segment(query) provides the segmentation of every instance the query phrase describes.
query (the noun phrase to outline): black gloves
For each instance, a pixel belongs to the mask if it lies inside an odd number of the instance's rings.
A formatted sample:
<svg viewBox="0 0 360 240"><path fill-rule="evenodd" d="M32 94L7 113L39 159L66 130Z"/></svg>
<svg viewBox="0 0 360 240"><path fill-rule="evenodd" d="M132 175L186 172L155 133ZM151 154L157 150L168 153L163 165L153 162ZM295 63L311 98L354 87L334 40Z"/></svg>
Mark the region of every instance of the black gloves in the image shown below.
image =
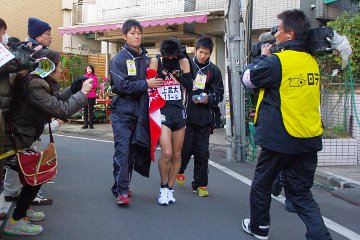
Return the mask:
<svg viewBox="0 0 360 240"><path fill-rule="evenodd" d="M190 72L188 73L183 74L178 77L177 78L178 82L186 89L190 91L191 91L193 87L193 82L192 75Z"/></svg>
<svg viewBox="0 0 360 240"><path fill-rule="evenodd" d="M82 86L83 82L87 80L89 78L85 76L80 76L76 78L75 78L72 83L70 89L72 93L73 94L74 94L81 90L82 88Z"/></svg>
<svg viewBox="0 0 360 240"><path fill-rule="evenodd" d="M176 58L171 59L164 57L162 59L163 68L165 72L172 73L176 70L179 70L180 68L179 60Z"/></svg>

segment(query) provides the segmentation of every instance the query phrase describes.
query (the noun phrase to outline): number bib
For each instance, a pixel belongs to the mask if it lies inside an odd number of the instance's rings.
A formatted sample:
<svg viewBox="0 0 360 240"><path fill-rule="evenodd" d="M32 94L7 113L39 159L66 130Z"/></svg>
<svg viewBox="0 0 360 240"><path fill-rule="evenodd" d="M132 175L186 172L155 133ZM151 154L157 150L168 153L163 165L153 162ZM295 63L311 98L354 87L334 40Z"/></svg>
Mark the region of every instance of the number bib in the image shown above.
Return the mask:
<svg viewBox="0 0 360 240"><path fill-rule="evenodd" d="M201 89L199 90L204 90L205 88L205 87L207 76L203 74L198 73L194 81L193 82L193 91L196 90Z"/></svg>
<svg viewBox="0 0 360 240"><path fill-rule="evenodd" d="M182 96L180 86L180 84L174 80L170 79L167 79L163 81L163 86L159 88L159 93L162 97L163 99L167 101L176 100L182 100Z"/></svg>
<svg viewBox="0 0 360 240"><path fill-rule="evenodd" d="M136 69L135 60L126 60L127 68L128 72L128 76L136 76Z"/></svg>

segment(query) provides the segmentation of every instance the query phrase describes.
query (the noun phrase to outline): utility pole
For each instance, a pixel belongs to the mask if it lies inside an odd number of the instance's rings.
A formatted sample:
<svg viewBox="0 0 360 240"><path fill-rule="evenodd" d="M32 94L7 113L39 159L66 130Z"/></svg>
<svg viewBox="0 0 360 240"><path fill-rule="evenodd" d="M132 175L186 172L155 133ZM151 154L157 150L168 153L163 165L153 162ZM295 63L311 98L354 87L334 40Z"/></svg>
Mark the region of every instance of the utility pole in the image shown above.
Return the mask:
<svg viewBox="0 0 360 240"><path fill-rule="evenodd" d="M241 11L241 0L227 0L225 8L226 12L225 16L227 33L226 34L226 43L229 55L228 55L230 63L230 74L231 96L232 122L233 131L232 146L235 161L245 161L245 99L244 88L241 82L240 76L244 61L245 61L244 49L245 45L244 30L244 23Z"/></svg>
<svg viewBox="0 0 360 240"><path fill-rule="evenodd" d="M224 4L225 14L224 12L225 24L225 64L226 79L225 83L226 115L226 146L227 144L226 159L228 161L233 161L234 159L234 155L232 146L233 144L233 126L231 117L233 114L231 105L232 101L231 75L230 62L231 55L228 36L229 34L229 11L228 11L230 6L228 1L227 0Z"/></svg>

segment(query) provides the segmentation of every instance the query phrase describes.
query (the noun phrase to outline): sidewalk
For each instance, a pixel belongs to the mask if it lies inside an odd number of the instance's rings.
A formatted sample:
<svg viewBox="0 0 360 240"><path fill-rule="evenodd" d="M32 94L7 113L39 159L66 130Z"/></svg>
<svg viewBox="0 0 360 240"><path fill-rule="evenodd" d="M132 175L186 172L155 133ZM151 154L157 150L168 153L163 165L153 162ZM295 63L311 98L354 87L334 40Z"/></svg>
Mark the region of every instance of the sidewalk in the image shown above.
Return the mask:
<svg viewBox="0 0 360 240"><path fill-rule="evenodd" d="M315 183L334 189L332 193L335 196L359 206L360 206L360 165L355 166L342 166L320 167L317 168L315 176ZM91 137L105 138L108 140L113 140L113 137L111 124L95 124L95 129L81 129L82 124L78 123L65 123L59 130L58 134L67 133L78 135L84 135ZM227 149L225 135L225 129L215 129L214 132L210 137L210 150L215 151L221 151L225 153Z"/></svg>

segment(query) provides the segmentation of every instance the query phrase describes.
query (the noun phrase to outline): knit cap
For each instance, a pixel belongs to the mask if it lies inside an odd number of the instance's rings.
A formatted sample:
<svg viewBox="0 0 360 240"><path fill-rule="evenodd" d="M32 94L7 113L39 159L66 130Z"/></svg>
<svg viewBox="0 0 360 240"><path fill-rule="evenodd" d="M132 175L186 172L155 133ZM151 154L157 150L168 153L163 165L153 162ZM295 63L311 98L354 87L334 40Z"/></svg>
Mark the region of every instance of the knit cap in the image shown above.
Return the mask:
<svg viewBox="0 0 360 240"><path fill-rule="evenodd" d="M49 24L39 19L35 18L29 18L28 21L28 33L29 37L34 39L39 36L43 34L43 33L51 28Z"/></svg>

